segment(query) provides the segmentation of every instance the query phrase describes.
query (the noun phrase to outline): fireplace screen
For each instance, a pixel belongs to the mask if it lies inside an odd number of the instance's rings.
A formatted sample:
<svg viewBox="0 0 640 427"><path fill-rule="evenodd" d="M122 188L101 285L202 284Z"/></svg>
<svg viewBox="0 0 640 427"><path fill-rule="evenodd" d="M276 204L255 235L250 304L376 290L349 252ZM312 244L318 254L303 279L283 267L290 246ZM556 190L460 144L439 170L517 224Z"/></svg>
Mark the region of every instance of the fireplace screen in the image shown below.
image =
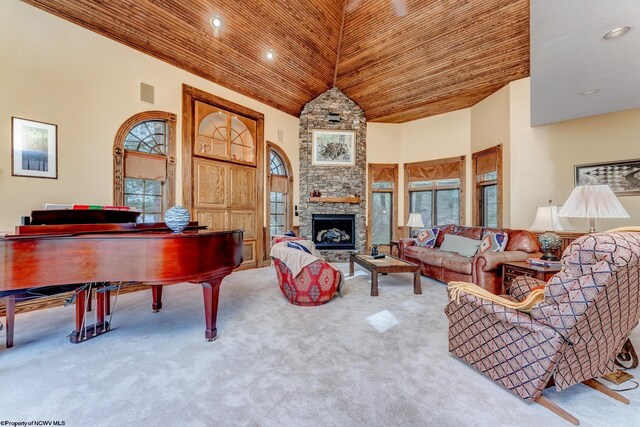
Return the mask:
<svg viewBox="0 0 640 427"><path fill-rule="evenodd" d="M344 250L355 249L355 214L314 214L312 217L312 228L313 240L318 249L342 249Z"/></svg>

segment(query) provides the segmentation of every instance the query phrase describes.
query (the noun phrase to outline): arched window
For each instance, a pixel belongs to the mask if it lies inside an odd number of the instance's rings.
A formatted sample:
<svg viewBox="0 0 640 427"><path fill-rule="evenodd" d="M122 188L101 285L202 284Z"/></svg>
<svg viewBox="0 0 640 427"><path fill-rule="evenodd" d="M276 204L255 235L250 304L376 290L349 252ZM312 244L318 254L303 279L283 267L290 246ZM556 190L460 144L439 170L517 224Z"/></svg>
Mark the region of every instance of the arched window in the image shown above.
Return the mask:
<svg viewBox="0 0 640 427"><path fill-rule="evenodd" d="M128 119L119 129L114 142L114 204L127 206L142 210L138 222L162 222L164 211L175 203L175 131L176 116L170 113L155 111L138 114Z"/></svg>
<svg viewBox="0 0 640 427"><path fill-rule="evenodd" d="M283 150L273 143L267 143L269 155L268 179L270 191L270 202L268 205L270 226L269 229L270 236L280 235L292 228L293 218L293 202L292 187L293 179L290 162Z"/></svg>

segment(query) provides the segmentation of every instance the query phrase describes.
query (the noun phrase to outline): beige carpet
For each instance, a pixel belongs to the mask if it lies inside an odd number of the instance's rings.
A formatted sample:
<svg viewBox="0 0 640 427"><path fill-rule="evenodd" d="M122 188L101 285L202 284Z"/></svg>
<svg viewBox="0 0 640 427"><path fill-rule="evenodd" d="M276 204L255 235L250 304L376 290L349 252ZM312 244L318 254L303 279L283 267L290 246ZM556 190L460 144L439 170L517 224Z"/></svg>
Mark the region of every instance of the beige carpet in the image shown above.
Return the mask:
<svg viewBox="0 0 640 427"><path fill-rule="evenodd" d="M538 405L525 403L447 353L447 322L443 310L446 299L445 285L422 277L423 295L412 294L411 274L381 276L379 297L369 297L369 277L363 273L347 281L345 297L319 307L295 307L283 300L272 268L234 273L223 282L218 323L219 338L213 342L205 342L201 287L189 284L166 287L163 311L151 313L149 292L120 296L113 321L114 331L79 345L70 344L65 336L73 328L73 307L52 309L17 316L16 347L7 350L0 346L0 420L5 421L64 420L66 426L160 425L343 426L531 426L568 424ZM584 426L637 426L640 421L640 389L624 393L632 402L628 407L580 384L564 392L546 391L549 397L579 418ZM631 338L640 346L640 331L636 330Z"/></svg>

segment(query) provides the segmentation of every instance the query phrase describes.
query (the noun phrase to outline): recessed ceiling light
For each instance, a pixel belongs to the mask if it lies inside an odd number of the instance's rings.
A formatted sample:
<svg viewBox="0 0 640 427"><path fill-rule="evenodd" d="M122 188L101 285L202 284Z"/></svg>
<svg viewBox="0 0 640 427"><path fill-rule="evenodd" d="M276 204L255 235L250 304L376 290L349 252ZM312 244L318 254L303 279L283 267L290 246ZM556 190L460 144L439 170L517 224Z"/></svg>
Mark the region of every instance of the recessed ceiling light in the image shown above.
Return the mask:
<svg viewBox="0 0 640 427"><path fill-rule="evenodd" d="M272 51L271 49L267 51L266 55L267 59L272 60L273 60L275 55L273 51L273 49Z"/></svg>
<svg viewBox="0 0 640 427"><path fill-rule="evenodd" d="M593 88L595 89L586 90L582 92L581 93L582 96L586 96L595 94L595 93L599 92L599 88Z"/></svg>
<svg viewBox="0 0 640 427"><path fill-rule="evenodd" d="M625 27L620 27L613 29L606 33L603 37L603 39L608 40L618 38L627 33L631 30L631 26L623 26Z"/></svg>
<svg viewBox="0 0 640 427"><path fill-rule="evenodd" d="M215 15L217 16L211 18L210 21L211 26L215 28L219 28L221 25L221 21L219 17L219 16Z"/></svg>

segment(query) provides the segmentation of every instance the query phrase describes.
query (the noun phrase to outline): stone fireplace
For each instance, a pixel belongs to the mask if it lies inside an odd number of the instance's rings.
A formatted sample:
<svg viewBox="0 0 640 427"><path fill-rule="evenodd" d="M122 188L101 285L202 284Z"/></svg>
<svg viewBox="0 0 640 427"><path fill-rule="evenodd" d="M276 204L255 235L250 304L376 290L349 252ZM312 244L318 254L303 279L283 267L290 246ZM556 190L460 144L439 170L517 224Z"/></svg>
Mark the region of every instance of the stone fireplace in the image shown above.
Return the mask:
<svg viewBox="0 0 640 427"><path fill-rule="evenodd" d="M348 261L348 251L356 250L361 251L365 250L366 238L366 120L362 109L337 88L332 88L308 103L304 108L300 117L299 139L300 181L299 222L301 236L308 236L314 240L323 256L329 261ZM355 164L351 166L338 166L314 165L312 161L313 130L347 130L355 132ZM333 230L327 237L324 233L325 242L317 242L318 223L314 229L314 217L321 219L322 215L337 217L348 215L354 220L352 232L341 230L350 236L351 243L342 245L334 241L345 237L338 231ZM311 199L310 195L312 191L320 191L323 197ZM336 114L340 117L340 122L335 121Z"/></svg>
<svg viewBox="0 0 640 427"><path fill-rule="evenodd" d="M355 214L312 214L312 236L318 250L338 249L343 250L355 250Z"/></svg>

